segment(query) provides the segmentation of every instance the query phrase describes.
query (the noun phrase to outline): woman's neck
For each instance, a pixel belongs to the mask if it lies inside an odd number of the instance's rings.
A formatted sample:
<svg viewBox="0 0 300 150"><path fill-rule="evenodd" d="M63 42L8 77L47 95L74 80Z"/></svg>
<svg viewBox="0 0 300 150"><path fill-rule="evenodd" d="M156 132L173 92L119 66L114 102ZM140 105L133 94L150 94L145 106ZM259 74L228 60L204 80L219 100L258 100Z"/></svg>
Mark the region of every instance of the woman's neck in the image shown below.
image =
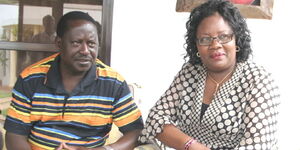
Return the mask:
<svg viewBox="0 0 300 150"><path fill-rule="evenodd" d="M228 80L232 75L235 69L235 65L231 66L230 68L223 70L219 71L215 71L207 69L207 73L209 77L210 75L210 78L213 78L211 79L215 81L213 82L216 82L220 84Z"/></svg>

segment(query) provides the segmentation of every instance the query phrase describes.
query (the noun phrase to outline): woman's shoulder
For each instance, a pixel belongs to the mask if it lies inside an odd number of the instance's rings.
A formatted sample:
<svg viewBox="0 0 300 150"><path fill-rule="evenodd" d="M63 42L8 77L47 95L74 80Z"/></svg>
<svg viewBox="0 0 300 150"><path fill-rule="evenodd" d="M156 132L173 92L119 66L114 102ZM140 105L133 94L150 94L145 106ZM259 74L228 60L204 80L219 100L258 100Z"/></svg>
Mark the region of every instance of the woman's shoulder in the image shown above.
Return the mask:
<svg viewBox="0 0 300 150"><path fill-rule="evenodd" d="M271 73L266 70L264 66L260 65L255 62L251 61L247 61L243 63L243 71L248 79L254 79L254 81L263 80L268 79L269 81L272 77L271 78Z"/></svg>
<svg viewBox="0 0 300 150"><path fill-rule="evenodd" d="M197 64L193 64L189 62L185 62L182 66L180 70L177 74L177 77L184 76L185 78L189 78L193 77L195 78L197 74L198 74L201 69L201 66Z"/></svg>
<svg viewBox="0 0 300 150"><path fill-rule="evenodd" d="M248 71L253 74L259 74L257 73L262 74L269 74L269 73L265 68L265 67L261 65L256 63L257 62L251 61L247 61L243 63L243 67L244 65L243 69L246 71Z"/></svg>
<svg viewBox="0 0 300 150"><path fill-rule="evenodd" d="M193 64L189 62L185 62L182 67L181 71L188 72L195 71L203 69L203 67L199 64Z"/></svg>
<svg viewBox="0 0 300 150"><path fill-rule="evenodd" d="M250 90L252 94L255 94L255 96L259 96L258 94L264 93L268 93L272 95L271 96L275 98L280 96L278 89L278 85L274 79L271 73L266 70L262 65L258 65L258 64L252 61L246 61L248 62L244 62L243 73L242 82L247 84L251 84L251 90Z"/></svg>

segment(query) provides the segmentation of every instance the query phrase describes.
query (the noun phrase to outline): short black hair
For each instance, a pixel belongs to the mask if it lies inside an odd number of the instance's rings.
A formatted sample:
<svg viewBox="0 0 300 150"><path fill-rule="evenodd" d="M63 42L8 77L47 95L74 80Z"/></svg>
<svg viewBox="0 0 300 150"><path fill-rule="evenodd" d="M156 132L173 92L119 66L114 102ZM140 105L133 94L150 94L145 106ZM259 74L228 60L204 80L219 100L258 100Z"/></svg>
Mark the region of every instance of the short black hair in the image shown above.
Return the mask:
<svg viewBox="0 0 300 150"><path fill-rule="evenodd" d="M43 24L47 23L48 20L51 21L55 22L55 18L54 17L50 15L47 15L43 17Z"/></svg>
<svg viewBox="0 0 300 150"><path fill-rule="evenodd" d="M201 60L196 55L198 51L196 43L197 38L196 35L198 26L201 22L204 19L215 14L216 12L222 16L223 18L229 25L233 31L236 41L236 45L241 49L237 54L236 58L237 62L242 62L248 60L249 56L252 54L252 50L250 44L251 39L250 35L250 31L248 29L245 18L241 15L238 9L232 3L227 0L208 0L208 1L197 7L193 9L186 24L187 34L186 32L185 39L186 40L185 47L187 53L184 57L189 59L188 61L193 64L202 64Z"/></svg>
<svg viewBox="0 0 300 150"><path fill-rule="evenodd" d="M84 20L88 21L92 23L97 27L96 21L87 13L86 13L79 11L72 11L70 12L69 12L62 16L59 21L57 25L57 27L56 32L58 37L62 37L66 31L67 31L69 26L68 25L68 21L73 20Z"/></svg>

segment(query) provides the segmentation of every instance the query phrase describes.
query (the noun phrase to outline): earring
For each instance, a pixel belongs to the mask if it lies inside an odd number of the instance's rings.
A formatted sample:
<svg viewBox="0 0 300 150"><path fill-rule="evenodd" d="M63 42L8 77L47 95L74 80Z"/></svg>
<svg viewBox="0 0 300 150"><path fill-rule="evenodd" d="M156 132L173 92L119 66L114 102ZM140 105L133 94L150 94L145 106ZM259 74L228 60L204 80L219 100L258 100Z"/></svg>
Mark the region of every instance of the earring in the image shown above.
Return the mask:
<svg viewBox="0 0 300 150"><path fill-rule="evenodd" d="M240 51L240 47L238 45L236 48L236 52L239 52Z"/></svg>
<svg viewBox="0 0 300 150"><path fill-rule="evenodd" d="M200 55L198 51L196 54L196 56L200 58Z"/></svg>

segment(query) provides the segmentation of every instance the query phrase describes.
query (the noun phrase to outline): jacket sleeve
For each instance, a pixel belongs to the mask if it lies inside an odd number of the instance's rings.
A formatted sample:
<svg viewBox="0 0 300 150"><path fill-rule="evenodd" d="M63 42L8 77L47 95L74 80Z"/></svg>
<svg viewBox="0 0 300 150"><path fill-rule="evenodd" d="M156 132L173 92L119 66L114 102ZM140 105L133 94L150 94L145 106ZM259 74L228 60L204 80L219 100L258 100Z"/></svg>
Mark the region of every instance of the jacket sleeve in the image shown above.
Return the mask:
<svg viewBox="0 0 300 150"><path fill-rule="evenodd" d="M180 102L181 97L180 97L183 87L183 82L181 81L181 77L184 76L185 69L185 65L180 71L175 77L173 81L169 87L151 109L149 113L146 121L145 126L140 137L139 138L139 142L144 143L146 143L155 139L156 135L162 132L163 130L163 126L166 124L172 124L176 126L178 119L179 115L178 114Z"/></svg>
<svg viewBox="0 0 300 150"><path fill-rule="evenodd" d="M279 96L278 87L274 84L274 80L270 76L270 75L263 70L258 73L260 77L256 76L254 79L254 82L247 98L247 104L245 110L245 114L243 118L243 122L244 134L236 149L244 150L245 149L265 149L272 150L277 149L277 122L278 116Z"/></svg>

